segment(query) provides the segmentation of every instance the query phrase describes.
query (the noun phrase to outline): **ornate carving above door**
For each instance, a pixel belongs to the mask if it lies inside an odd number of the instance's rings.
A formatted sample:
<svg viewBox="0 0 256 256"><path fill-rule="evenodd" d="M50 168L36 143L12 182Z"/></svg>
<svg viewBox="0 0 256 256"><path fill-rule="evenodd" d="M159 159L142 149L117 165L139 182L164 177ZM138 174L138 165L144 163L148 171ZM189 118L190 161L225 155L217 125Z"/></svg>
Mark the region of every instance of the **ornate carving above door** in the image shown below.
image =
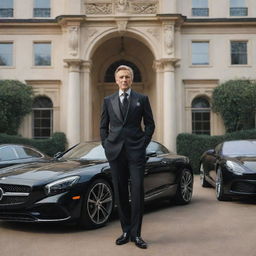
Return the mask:
<svg viewBox="0 0 256 256"><path fill-rule="evenodd" d="M124 14L128 15L153 14L157 14L158 10L159 0L84 0L85 10L85 14L88 15L120 15Z"/></svg>

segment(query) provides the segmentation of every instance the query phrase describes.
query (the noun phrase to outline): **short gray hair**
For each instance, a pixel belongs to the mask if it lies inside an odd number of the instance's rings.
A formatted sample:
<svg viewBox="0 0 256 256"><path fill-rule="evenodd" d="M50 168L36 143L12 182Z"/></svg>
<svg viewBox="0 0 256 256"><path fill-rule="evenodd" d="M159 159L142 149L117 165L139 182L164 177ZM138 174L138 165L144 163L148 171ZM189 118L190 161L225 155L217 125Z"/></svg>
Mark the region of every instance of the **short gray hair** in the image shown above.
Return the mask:
<svg viewBox="0 0 256 256"><path fill-rule="evenodd" d="M115 78L117 73L117 72L121 70L128 70L130 72L131 76L131 78L132 82L134 77L134 73L132 69L132 68L126 65L120 65L115 71L114 76L115 74Z"/></svg>

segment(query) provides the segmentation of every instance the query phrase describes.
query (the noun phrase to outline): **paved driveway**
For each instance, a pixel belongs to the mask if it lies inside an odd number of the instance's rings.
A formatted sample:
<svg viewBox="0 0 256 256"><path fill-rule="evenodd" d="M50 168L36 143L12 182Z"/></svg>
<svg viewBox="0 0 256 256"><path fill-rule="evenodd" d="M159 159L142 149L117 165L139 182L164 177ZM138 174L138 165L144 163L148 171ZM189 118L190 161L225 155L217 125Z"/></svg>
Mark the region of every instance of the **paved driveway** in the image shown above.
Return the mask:
<svg viewBox="0 0 256 256"><path fill-rule="evenodd" d="M170 206L165 202L158 203L151 206L147 206L143 224L143 237L149 244L148 250L142 250L136 247L131 243L121 246L117 246L113 243L120 234L120 228L118 220L116 216L107 226L97 230L86 231L81 230L74 226L60 225L41 225L14 223L8 223L0 222L0 256L8 256L75 256L79 255L88 256L138 256L142 255L149 256L239 256L256 256L256 202L219 202L215 200L214 189L209 189L201 188L199 184L199 178L196 176L194 195L192 203L186 206Z"/></svg>

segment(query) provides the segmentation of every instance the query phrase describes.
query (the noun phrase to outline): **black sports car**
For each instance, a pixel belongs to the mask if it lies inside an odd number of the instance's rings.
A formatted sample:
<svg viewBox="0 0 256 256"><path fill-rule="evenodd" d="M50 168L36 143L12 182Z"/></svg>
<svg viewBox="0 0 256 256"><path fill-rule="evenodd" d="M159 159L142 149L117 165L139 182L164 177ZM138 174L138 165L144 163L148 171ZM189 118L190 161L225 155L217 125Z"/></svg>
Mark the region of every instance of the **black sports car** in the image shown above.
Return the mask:
<svg viewBox="0 0 256 256"><path fill-rule="evenodd" d="M91 142L89 143L81 143L55 158L45 163L34 163L4 168L4 174L0 175L0 219L9 221L42 222L76 220L84 227L97 227L105 224L108 220L113 210L114 204L114 197L110 168L105 156L103 147L97 142ZM170 199L173 198L180 204L186 204L190 202L192 196L193 184L193 173L187 157L176 155L170 152L162 145L156 142L151 142L147 149L147 161L145 173L145 201L163 197Z"/></svg>
<svg viewBox="0 0 256 256"><path fill-rule="evenodd" d="M16 164L32 162L39 161L43 161L49 159L49 157L43 153L33 147L24 145L10 144L1 144L0 147L0 168L6 167L9 166ZM1 174L1 169L0 172Z"/></svg>
<svg viewBox="0 0 256 256"><path fill-rule="evenodd" d="M234 141L228 141L217 145L215 149L207 150L202 156L200 162L200 175L201 185L204 187L210 187L212 186L216 188L216 196L218 200L222 201L230 199L233 197L250 196L256 196L256 140L236 140Z"/></svg>

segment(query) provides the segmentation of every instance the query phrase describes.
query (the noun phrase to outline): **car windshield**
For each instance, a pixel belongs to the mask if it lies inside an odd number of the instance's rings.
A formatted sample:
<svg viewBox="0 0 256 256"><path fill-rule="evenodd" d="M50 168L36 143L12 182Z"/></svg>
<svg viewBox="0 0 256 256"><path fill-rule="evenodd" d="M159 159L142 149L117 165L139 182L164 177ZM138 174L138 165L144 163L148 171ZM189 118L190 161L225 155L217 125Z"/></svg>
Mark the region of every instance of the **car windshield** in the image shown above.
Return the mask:
<svg viewBox="0 0 256 256"><path fill-rule="evenodd" d="M98 160L106 160L106 158L105 153L103 148L99 142L84 142L86 143L81 143L63 155L62 159L69 160L91 160L89 161Z"/></svg>
<svg viewBox="0 0 256 256"><path fill-rule="evenodd" d="M240 140L242 141L232 141L226 142L223 144L222 153L223 155L235 157L233 156L256 156L256 140L250 140L244 141Z"/></svg>

